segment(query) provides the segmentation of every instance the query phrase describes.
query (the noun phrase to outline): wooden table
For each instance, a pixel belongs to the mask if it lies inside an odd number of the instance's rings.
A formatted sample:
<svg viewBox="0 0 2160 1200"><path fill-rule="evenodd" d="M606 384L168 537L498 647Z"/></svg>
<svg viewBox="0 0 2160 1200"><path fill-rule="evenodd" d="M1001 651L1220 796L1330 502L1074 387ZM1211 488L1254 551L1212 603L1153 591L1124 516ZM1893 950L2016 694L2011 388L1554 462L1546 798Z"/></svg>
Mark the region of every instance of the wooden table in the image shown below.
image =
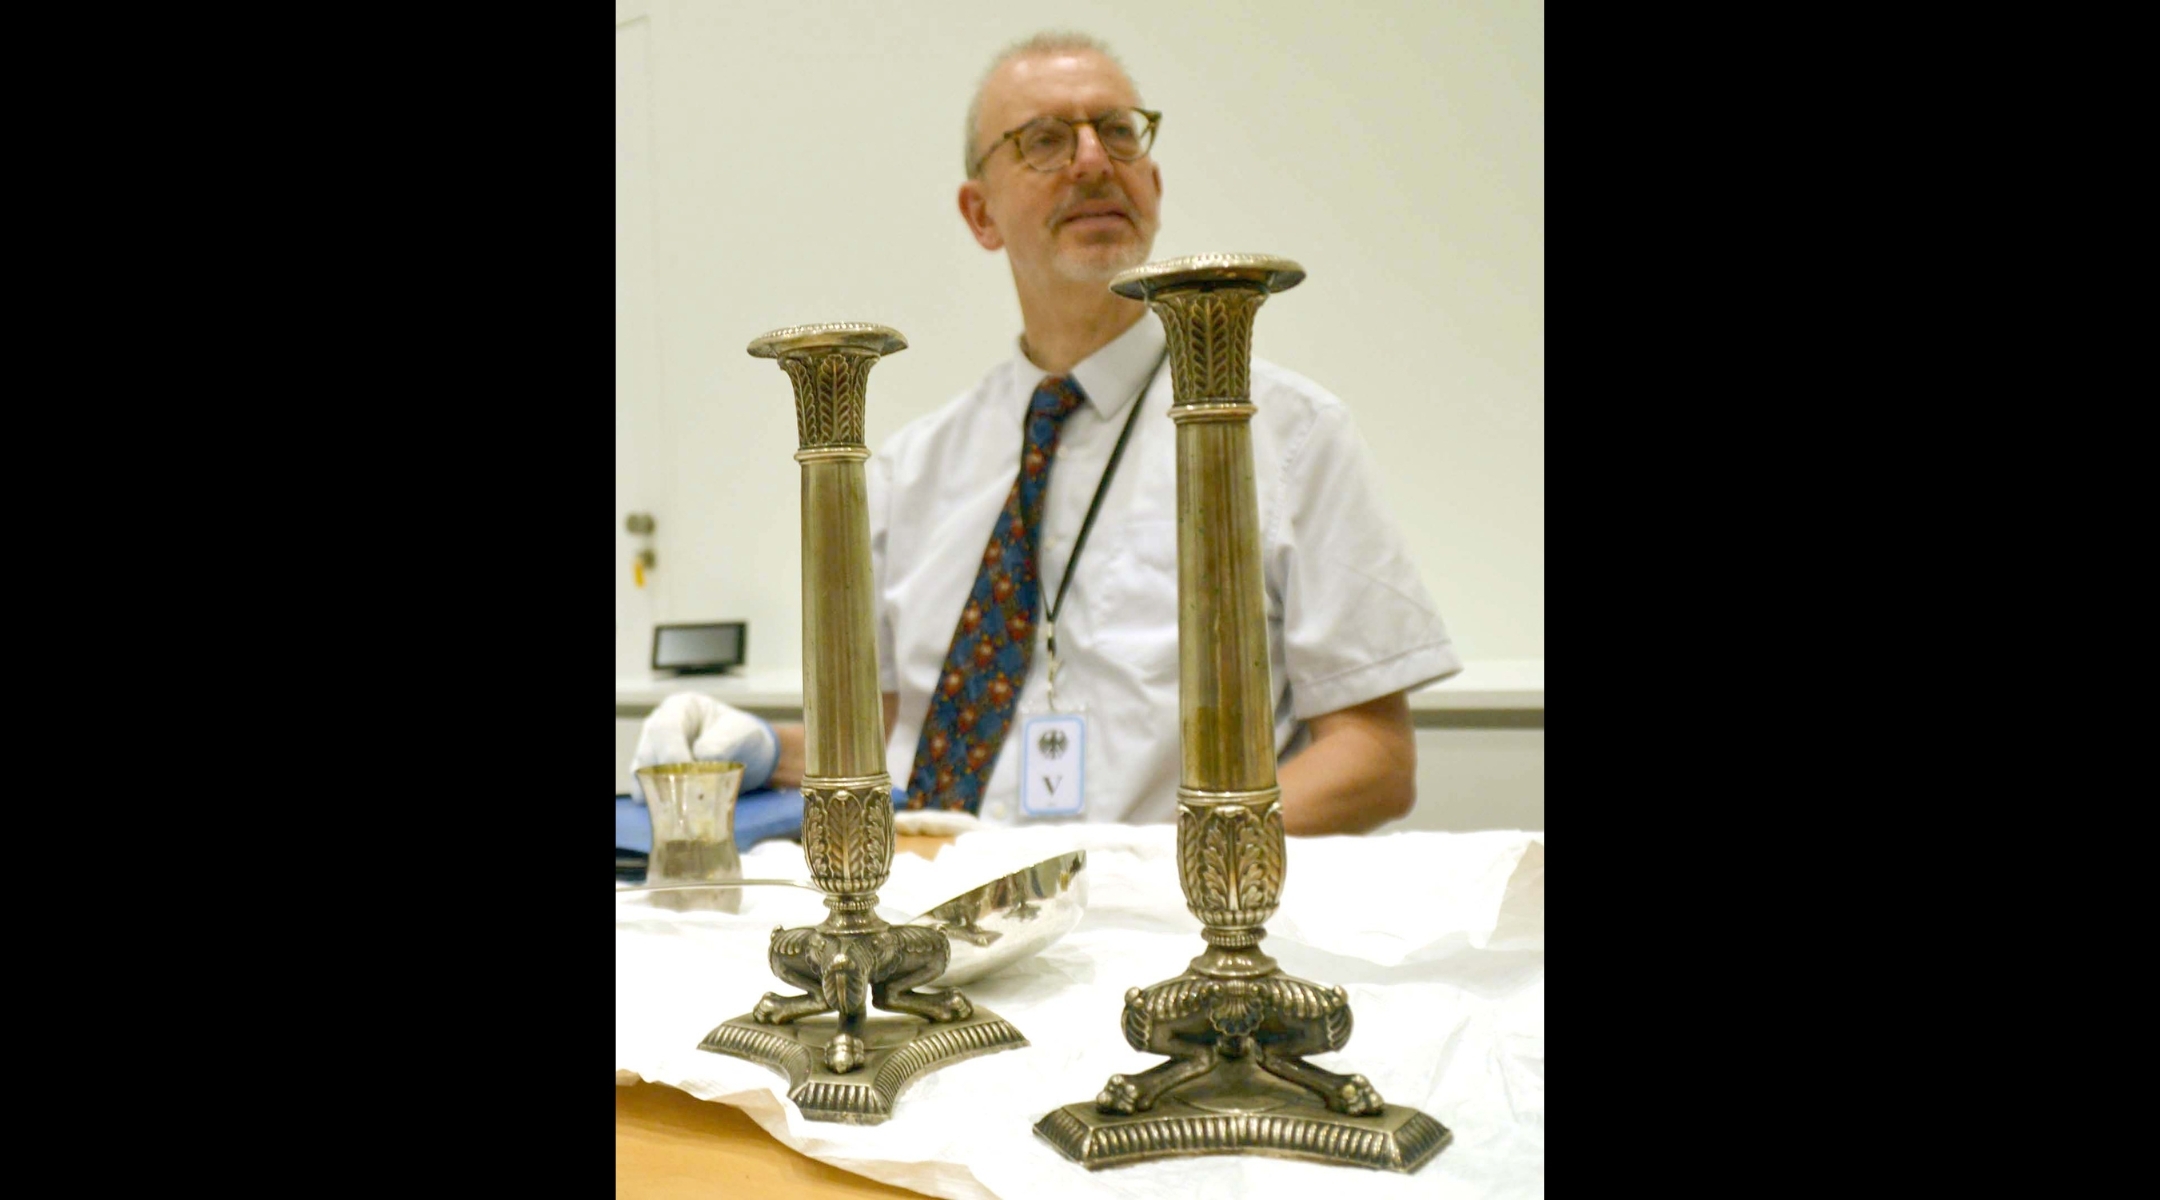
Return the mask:
<svg viewBox="0 0 2160 1200"><path fill-rule="evenodd" d="M650 1198L735 1196L846 1197L912 1197L919 1193L857 1175L797 1153L770 1136L739 1108L701 1100L673 1087L650 1083L616 1087L616 1195L631 1200ZM932 859L951 837L897 836L897 850Z"/></svg>

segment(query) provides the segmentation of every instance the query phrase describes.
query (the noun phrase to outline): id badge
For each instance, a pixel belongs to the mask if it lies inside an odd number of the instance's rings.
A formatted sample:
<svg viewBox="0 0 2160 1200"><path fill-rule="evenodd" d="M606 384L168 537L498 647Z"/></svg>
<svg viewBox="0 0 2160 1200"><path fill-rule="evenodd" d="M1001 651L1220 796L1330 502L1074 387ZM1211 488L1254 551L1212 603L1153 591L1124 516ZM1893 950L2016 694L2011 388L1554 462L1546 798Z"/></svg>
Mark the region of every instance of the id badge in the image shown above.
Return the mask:
<svg viewBox="0 0 2160 1200"><path fill-rule="evenodd" d="M1055 711L1039 710L1023 714L1021 727L1023 752L1021 762L1020 806L1023 817L1072 817L1084 814L1088 725L1084 708L1066 703Z"/></svg>

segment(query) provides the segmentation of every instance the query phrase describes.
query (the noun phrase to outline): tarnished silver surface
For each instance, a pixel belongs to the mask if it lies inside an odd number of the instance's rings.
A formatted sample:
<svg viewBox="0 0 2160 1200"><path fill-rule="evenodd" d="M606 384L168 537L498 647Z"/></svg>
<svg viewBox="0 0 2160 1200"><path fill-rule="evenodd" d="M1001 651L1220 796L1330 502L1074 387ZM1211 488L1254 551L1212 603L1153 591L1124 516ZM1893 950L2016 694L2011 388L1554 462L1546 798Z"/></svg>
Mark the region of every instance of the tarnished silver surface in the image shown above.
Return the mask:
<svg viewBox="0 0 2160 1200"><path fill-rule="evenodd" d="M1087 898L1086 851L1075 851L1046 859L1023 870L994 879L900 923L933 927L947 935L949 952L947 968L930 983L935 986L955 985L983 978L1043 950L1069 932L1083 916ZM823 891L810 881L775 879L746 879L711 883L640 885L616 888L618 894L779 886L811 891Z"/></svg>
<svg viewBox="0 0 2160 1200"><path fill-rule="evenodd" d="M1250 253L1210 253L1157 261L1127 270L1114 277L1109 286L1114 293L1132 299L1150 300L1157 292L1173 289L1183 291L1227 286L1270 293L1287 290L1305 279L1304 269L1294 261L1278 256Z"/></svg>
<svg viewBox="0 0 2160 1200"><path fill-rule="evenodd" d="M925 988L947 969L949 941L935 926L890 925L874 911L896 847L890 782L884 763L882 705L878 690L863 432L868 372L883 356L906 347L897 331L876 324L824 324L780 329L751 341L751 355L775 359L792 381L800 441L804 681L803 848L811 879L824 894L829 916L819 926L773 930L767 961L774 973L801 993L767 992L750 1014L717 1028L700 1047L789 1070L796 1054L812 1054L815 1065L839 1077L863 1071L873 1063L869 1006L922 1019L876 1029L890 1044L877 1054L908 1069L889 1089L872 1088L888 1105L905 1078L960 1057L1025 1043L1007 1024L994 1045L953 1038L945 1028L975 1016L971 1002L954 988ZM725 1033L730 1026L785 1027L827 1012L835 1015L829 1037L793 1039L795 1050L780 1051L786 1036L758 1039ZM805 1115L828 1120L862 1119L860 1107L803 1105Z"/></svg>
<svg viewBox="0 0 2160 1200"><path fill-rule="evenodd" d="M1270 294L1302 282L1304 270L1291 260L1261 255L1202 255L1138 267L1113 279L1112 291L1148 302L1165 325L1173 383L1177 457L1181 772L1177 848L1180 885L1208 946L1179 977L1126 992L1121 1028L1130 1047L1169 1060L1131 1075L1112 1075L1094 1102L1066 1105L1038 1121L1036 1133L1090 1169L1163 1157L1216 1153L1255 1153L1414 1172L1451 1138L1447 1130L1422 1112L1385 1103L1364 1076L1333 1073L1305 1059L1344 1048L1354 1027L1345 990L1286 976L1259 947L1285 881L1285 840L1277 781L1256 485L1251 442L1250 351L1253 318Z"/></svg>
<svg viewBox="0 0 2160 1200"><path fill-rule="evenodd" d="M956 1061L1027 1044L1014 1027L985 1008L964 1019L929 1027L907 1017L874 1017L863 1022L857 1031L864 1047L860 1067L843 1074L826 1068L825 1057L840 1025L833 1016L814 1017L786 1025L769 1025L745 1016L725 1022L706 1036L699 1048L763 1063L788 1077L791 1098L808 1118L852 1124L878 1124L889 1118L895 1101L910 1081L926 1071Z"/></svg>
<svg viewBox="0 0 2160 1200"><path fill-rule="evenodd" d="M1413 1171L1452 1141L1452 1133L1416 1109L1390 1104L1373 1114L1350 1116L1332 1112L1309 1091L1265 1073L1248 1060L1226 1060L1224 1068L1161 1100L1154 1109L1137 1117L1105 1114L1091 1104L1073 1104L1050 1112L1037 1127L1037 1132L1068 1157L1094 1170L1160 1158L1235 1153L1299 1159L1388 1170Z"/></svg>
<svg viewBox="0 0 2160 1200"><path fill-rule="evenodd" d="M760 336L749 344L748 351L753 357L772 358L798 357L807 361L814 350L841 349L861 350L875 358L895 353L908 347L904 336L890 327L874 323L839 322L809 324L782 328Z"/></svg>

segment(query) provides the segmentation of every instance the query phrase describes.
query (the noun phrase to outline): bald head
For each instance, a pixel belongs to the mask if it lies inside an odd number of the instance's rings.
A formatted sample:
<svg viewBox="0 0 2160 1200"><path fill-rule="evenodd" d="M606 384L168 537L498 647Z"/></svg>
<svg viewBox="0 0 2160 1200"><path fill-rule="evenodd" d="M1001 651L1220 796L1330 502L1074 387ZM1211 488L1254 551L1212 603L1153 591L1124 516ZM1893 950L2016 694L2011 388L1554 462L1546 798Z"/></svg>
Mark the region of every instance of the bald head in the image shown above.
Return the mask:
<svg viewBox="0 0 2160 1200"><path fill-rule="evenodd" d="M982 77L972 97L965 119L963 169L971 176L983 146L1011 126L996 125L1001 99L1030 73L1030 68L1043 59L1097 58L1108 64L1125 84L1134 104L1139 104L1139 95L1122 63L1102 41L1077 32L1044 32L1010 45L998 54Z"/></svg>

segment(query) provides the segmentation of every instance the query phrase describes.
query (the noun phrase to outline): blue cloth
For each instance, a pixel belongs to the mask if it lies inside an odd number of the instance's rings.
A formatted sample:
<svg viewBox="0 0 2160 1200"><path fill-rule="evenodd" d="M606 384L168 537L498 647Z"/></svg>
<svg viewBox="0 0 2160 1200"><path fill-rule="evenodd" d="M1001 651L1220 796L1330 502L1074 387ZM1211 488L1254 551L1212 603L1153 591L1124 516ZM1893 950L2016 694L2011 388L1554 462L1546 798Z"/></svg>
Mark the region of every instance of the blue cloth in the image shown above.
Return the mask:
<svg viewBox="0 0 2160 1200"><path fill-rule="evenodd" d="M734 823L736 844L739 850L745 850L764 840L797 835L802 825L803 802L800 790L766 788L740 794L736 802ZM627 795L616 795L617 849L650 854L652 833L650 810Z"/></svg>

